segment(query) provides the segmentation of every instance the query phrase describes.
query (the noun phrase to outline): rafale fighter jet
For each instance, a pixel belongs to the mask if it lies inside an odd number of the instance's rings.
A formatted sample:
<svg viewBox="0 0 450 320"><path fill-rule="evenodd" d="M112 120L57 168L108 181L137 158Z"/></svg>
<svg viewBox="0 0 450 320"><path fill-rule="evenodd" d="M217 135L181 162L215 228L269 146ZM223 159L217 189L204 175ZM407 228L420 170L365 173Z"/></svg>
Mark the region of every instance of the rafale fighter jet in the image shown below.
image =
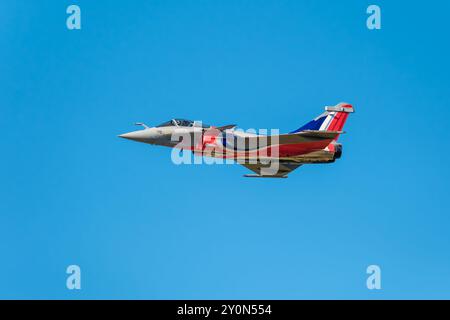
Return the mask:
<svg viewBox="0 0 450 320"><path fill-rule="evenodd" d="M219 127L205 125L200 122L178 119L173 119L155 127L149 127L142 123L135 123L145 129L123 134L118 137L140 142L191 151L196 155L236 161L255 173L244 177L273 178L286 178L289 173L304 164L331 163L342 156L342 145L337 142L349 114L354 112L353 106L346 103L341 103L333 107L325 107L325 112L298 129L289 133L272 135L251 133L246 133L240 130L236 130L236 125L230 125Z"/></svg>

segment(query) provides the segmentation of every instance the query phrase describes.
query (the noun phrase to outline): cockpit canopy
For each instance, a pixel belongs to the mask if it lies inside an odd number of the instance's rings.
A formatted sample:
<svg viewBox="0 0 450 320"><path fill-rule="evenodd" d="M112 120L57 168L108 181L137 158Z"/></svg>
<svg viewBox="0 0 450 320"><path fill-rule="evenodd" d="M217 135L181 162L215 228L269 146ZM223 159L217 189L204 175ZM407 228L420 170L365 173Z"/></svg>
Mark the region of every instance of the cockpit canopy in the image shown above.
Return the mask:
<svg viewBox="0 0 450 320"><path fill-rule="evenodd" d="M194 126L194 121L190 120L180 119L172 119L172 120L165 122L155 127L168 127L175 126L188 127L192 127ZM198 125L200 125L201 123L201 127L206 128L210 128L210 126L202 123L198 121L195 122Z"/></svg>

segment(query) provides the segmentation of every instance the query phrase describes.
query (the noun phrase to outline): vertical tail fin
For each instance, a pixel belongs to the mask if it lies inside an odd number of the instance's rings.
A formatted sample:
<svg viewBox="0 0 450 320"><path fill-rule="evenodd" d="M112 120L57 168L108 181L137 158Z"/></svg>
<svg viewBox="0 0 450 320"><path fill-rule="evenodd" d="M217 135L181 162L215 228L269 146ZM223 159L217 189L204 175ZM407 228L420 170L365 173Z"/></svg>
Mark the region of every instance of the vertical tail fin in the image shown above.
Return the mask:
<svg viewBox="0 0 450 320"><path fill-rule="evenodd" d="M290 133L296 133L307 130L328 131L342 131L349 114L354 112L354 108L350 104L346 103L340 103L333 107L326 107L325 109L326 111L313 120L296 130Z"/></svg>

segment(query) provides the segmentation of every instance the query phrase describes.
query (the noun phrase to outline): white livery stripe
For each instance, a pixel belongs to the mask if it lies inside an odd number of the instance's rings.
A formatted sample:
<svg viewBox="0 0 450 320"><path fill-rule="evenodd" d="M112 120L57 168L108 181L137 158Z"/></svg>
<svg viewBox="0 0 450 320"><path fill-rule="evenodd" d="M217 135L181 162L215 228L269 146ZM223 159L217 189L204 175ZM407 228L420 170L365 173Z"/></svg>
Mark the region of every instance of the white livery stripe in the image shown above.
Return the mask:
<svg viewBox="0 0 450 320"><path fill-rule="evenodd" d="M322 130L327 130L327 129L329 126L331 122L336 114L335 112L331 112L327 117L321 126L319 130L324 131Z"/></svg>

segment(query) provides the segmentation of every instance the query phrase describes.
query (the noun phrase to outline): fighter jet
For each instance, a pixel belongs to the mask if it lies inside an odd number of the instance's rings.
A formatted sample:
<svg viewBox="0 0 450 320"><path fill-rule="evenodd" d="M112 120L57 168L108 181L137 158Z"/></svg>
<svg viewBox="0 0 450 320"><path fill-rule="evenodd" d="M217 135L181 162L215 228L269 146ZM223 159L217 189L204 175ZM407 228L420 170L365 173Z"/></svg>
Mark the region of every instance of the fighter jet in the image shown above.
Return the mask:
<svg viewBox="0 0 450 320"><path fill-rule="evenodd" d="M119 137L148 144L187 150L198 156L209 157L231 160L244 166L256 174L245 174L244 177L267 178L287 178L288 174L305 164L317 164L332 163L342 155L342 144L337 142L349 114L354 112L354 108L349 103L339 103L338 105L325 107L325 112L296 130L289 133L272 135L243 132L236 129L236 125L229 125L217 127L206 125L201 122L181 119L173 119L151 128L143 123L135 123L144 129L119 135Z"/></svg>

